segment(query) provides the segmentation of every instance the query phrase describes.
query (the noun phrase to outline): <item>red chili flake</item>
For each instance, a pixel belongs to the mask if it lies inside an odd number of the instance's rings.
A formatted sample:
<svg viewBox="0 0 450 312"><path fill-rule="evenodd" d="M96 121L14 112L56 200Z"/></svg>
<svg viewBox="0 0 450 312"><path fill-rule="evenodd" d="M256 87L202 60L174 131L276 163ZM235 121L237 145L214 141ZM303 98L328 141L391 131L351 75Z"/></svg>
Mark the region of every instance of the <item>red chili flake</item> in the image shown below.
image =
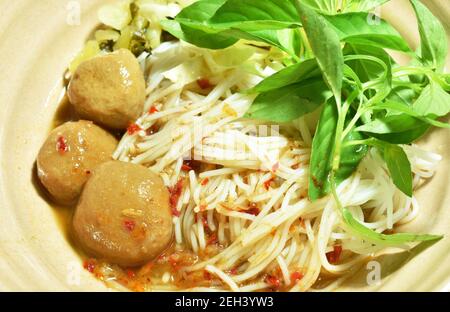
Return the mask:
<svg viewBox="0 0 450 312"><path fill-rule="evenodd" d="M209 180L210 179L206 178L201 181L201 185L204 186L207 184L208 184Z"/></svg>
<svg viewBox="0 0 450 312"><path fill-rule="evenodd" d="M299 168L300 166L300 164L295 164L290 167L295 170Z"/></svg>
<svg viewBox="0 0 450 312"><path fill-rule="evenodd" d="M250 208L246 210L244 209L242 209L241 212L246 213L257 216L260 212L260 210L255 202L250 202L248 206Z"/></svg>
<svg viewBox="0 0 450 312"><path fill-rule="evenodd" d="M272 166L272 172L276 172L279 168L279 163L278 162L276 163Z"/></svg>
<svg viewBox="0 0 450 312"><path fill-rule="evenodd" d="M149 114L153 114L157 112L159 112L159 110L154 106L152 106L149 110Z"/></svg>
<svg viewBox="0 0 450 312"><path fill-rule="evenodd" d="M333 247L333 251L326 253L326 255L328 262L333 264L338 262L342 252L342 246L338 245L336 245Z"/></svg>
<svg viewBox="0 0 450 312"><path fill-rule="evenodd" d="M139 125L132 123L134 124L130 124L130 125L127 129L127 133L130 135L132 135L142 130Z"/></svg>
<svg viewBox="0 0 450 312"><path fill-rule="evenodd" d="M290 275L291 281L293 284L297 282L297 281L302 279L304 275L300 272L296 271L292 273L291 272L291 277Z"/></svg>
<svg viewBox="0 0 450 312"><path fill-rule="evenodd" d="M189 171L193 169L188 165L187 164L183 164L181 168L183 171Z"/></svg>
<svg viewBox="0 0 450 312"><path fill-rule="evenodd" d="M206 280L212 280L212 276L211 276L210 272L209 272L205 270L204 271L203 275Z"/></svg>
<svg viewBox="0 0 450 312"><path fill-rule="evenodd" d="M172 267L176 267L177 265L177 260L172 257L169 257L168 261Z"/></svg>
<svg viewBox="0 0 450 312"><path fill-rule="evenodd" d="M65 154L68 150L69 149L67 144L67 140L62 136L59 136L57 140L57 142L56 146L57 150L61 155Z"/></svg>
<svg viewBox="0 0 450 312"><path fill-rule="evenodd" d="M128 269L126 273L127 273L128 278L132 278L131 279L135 277L136 275L136 274L133 270L129 269Z"/></svg>
<svg viewBox="0 0 450 312"><path fill-rule="evenodd" d="M204 227L208 227L208 222L206 218L201 214L195 214L194 217L195 222L196 222L197 224L198 220L202 220L201 221Z"/></svg>
<svg viewBox="0 0 450 312"><path fill-rule="evenodd" d="M91 173L91 171L89 170L87 170L84 172L88 175L92 174Z"/></svg>
<svg viewBox="0 0 450 312"><path fill-rule="evenodd" d="M95 267L96 265L94 260L90 259L89 260L85 260L83 264L84 269L85 269L91 273L93 273L95 269Z"/></svg>
<svg viewBox="0 0 450 312"><path fill-rule="evenodd" d="M269 190L270 185L275 179L275 177L271 177L271 178L264 182L264 186L266 190Z"/></svg>
<svg viewBox="0 0 450 312"><path fill-rule="evenodd" d="M238 271L237 273L237 268L233 268L229 270L229 274L233 275L237 275Z"/></svg>
<svg viewBox="0 0 450 312"><path fill-rule="evenodd" d="M130 232L132 232L134 229L136 225L136 221L127 219L123 221L123 225L126 230Z"/></svg>
<svg viewBox="0 0 450 312"><path fill-rule="evenodd" d="M198 86L202 89L208 89L212 87L213 86L208 79L204 78L200 79L198 79L197 82Z"/></svg>
<svg viewBox="0 0 450 312"><path fill-rule="evenodd" d="M275 276L271 275L269 275L265 278L265 282L269 284L271 288L279 288L281 284L280 279Z"/></svg>
<svg viewBox="0 0 450 312"><path fill-rule="evenodd" d="M175 216L179 216L180 212L176 209L177 207L178 202L182 192L183 186L183 181L181 178L173 187L169 187L169 191L170 195L169 202L171 207L172 213Z"/></svg>
<svg viewBox="0 0 450 312"><path fill-rule="evenodd" d="M258 208L251 208L247 210L244 212L255 216L259 215L260 211Z"/></svg>
<svg viewBox="0 0 450 312"><path fill-rule="evenodd" d="M177 270L179 267L179 261L181 260L179 255L177 254L172 254L168 259L168 261L174 270Z"/></svg>
<svg viewBox="0 0 450 312"><path fill-rule="evenodd" d="M215 233L211 234L211 235L207 241L207 245L209 245L216 244L218 241L217 235Z"/></svg>
<svg viewBox="0 0 450 312"><path fill-rule="evenodd" d="M304 219L300 218L299 220L300 222L300 226L304 229L306 229L306 227Z"/></svg>
<svg viewBox="0 0 450 312"><path fill-rule="evenodd" d="M203 215L201 218L202 223L205 228L209 227L208 223L207 218L206 219Z"/></svg>
<svg viewBox="0 0 450 312"><path fill-rule="evenodd" d="M171 210L173 216L178 217L179 217L181 213L180 212L176 207L172 207Z"/></svg>
<svg viewBox="0 0 450 312"><path fill-rule="evenodd" d="M200 205L199 207L200 211L205 211L207 209L207 205Z"/></svg>

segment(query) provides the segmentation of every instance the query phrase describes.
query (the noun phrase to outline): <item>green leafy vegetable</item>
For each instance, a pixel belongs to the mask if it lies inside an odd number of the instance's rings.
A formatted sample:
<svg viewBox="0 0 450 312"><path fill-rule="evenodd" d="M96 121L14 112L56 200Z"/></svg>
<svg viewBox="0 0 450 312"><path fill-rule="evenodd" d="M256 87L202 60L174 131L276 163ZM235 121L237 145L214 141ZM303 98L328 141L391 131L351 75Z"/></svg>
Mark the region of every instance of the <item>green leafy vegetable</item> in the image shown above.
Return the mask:
<svg viewBox="0 0 450 312"><path fill-rule="evenodd" d="M336 99L338 106L341 101L341 94L343 75L344 60L339 38L331 25L327 22L325 18L317 13L306 5L302 4L300 1L296 1L295 3L310 44L319 65L324 75L326 81L330 87Z"/></svg>
<svg viewBox="0 0 450 312"><path fill-rule="evenodd" d="M386 3L390 1L391 0L349 0L351 1L347 1L347 7L346 9L350 11L369 11Z"/></svg>
<svg viewBox="0 0 450 312"><path fill-rule="evenodd" d="M402 244L409 243L425 241L434 241L442 239L442 236L437 235L421 234L400 233L392 234L384 234L378 233L364 226L363 224L356 220L348 209L344 208L343 211L343 218L345 222L353 233L355 235L369 242L386 246L397 246Z"/></svg>
<svg viewBox="0 0 450 312"><path fill-rule="evenodd" d="M238 0L228 0L207 23L211 26L221 29L234 27L239 29L248 31L274 29L281 29L293 26L299 24L299 19L293 4L297 0L267 0L263 1L257 0L248 0L244 1Z"/></svg>
<svg viewBox="0 0 450 312"><path fill-rule="evenodd" d="M247 113L247 117L278 122L287 122L295 119L303 115L313 111L328 100L332 95L327 86L321 78L290 85L265 92L258 95Z"/></svg>
<svg viewBox="0 0 450 312"><path fill-rule="evenodd" d="M339 36L340 40L345 42L368 46L373 46L383 48L387 48L407 52L411 51L407 43L396 30L385 21L381 19L375 23L368 23L369 13L359 12L327 16L324 15L325 19L332 25L335 31Z"/></svg>
<svg viewBox="0 0 450 312"><path fill-rule="evenodd" d="M429 66L438 70L441 71L445 63L445 60L448 53L448 46L446 33L444 28L437 18L429 11L427 7L418 0L410 0L411 4L412 4L416 14L419 26L419 30L421 42L420 51L420 58L424 65Z"/></svg>
<svg viewBox="0 0 450 312"><path fill-rule="evenodd" d="M391 177L395 185L405 194L410 197L412 196L412 176L411 165L404 151L400 146L396 145L388 144L384 144L383 157L385 161L389 171Z"/></svg>
<svg viewBox="0 0 450 312"><path fill-rule="evenodd" d="M374 80L382 76L384 69L379 64L369 60L365 59L357 59L346 62L353 70L357 75L359 79L363 82ZM377 47L358 44L347 44L344 49L344 55L369 55L376 58L380 61L384 62L390 69L392 60L390 56L382 49Z"/></svg>
<svg viewBox="0 0 450 312"><path fill-rule="evenodd" d="M397 86L393 88L392 89L390 93L387 97L388 100L390 100L398 102L408 106L413 102L417 95L415 91L411 88L407 86Z"/></svg>
<svg viewBox="0 0 450 312"><path fill-rule="evenodd" d="M408 144L418 139L429 129L429 125L425 122L417 118L407 115L392 115L377 119L358 127L356 131L366 132L367 134L380 140L394 144Z"/></svg>
<svg viewBox="0 0 450 312"><path fill-rule="evenodd" d="M341 12L360 11L368 11L373 9L389 1L390 0L353 0L341 1L319 0L302 0L302 2L313 8L318 11L324 13L333 14Z"/></svg>
<svg viewBox="0 0 450 312"><path fill-rule="evenodd" d="M414 111L422 116L433 117L438 117L447 115L450 111L450 95L443 90L440 85L433 81L431 81L429 85L424 88L419 98L414 102L413 107Z"/></svg>
<svg viewBox="0 0 450 312"><path fill-rule="evenodd" d="M223 32L226 34L237 39L242 39L263 42L271 45L278 48L292 56L293 58L298 59L299 49L300 49L299 34L297 29L268 30L248 31L244 31L237 29L231 29Z"/></svg>
<svg viewBox="0 0 450 312"><path fill-rule="evenodd" d="M196 45L203 48L214 49L222 49L228 47L232 45L239 40L225 35L217 34L209 34L202 31L185 26L175 21L171 20L165 20L161 22L162 27L168 32L174 36L182 40Z"/></svg>
<svg viewBox="0 0 450 312"><path fill-rule="evenodd" d="M278 30L277 32L277 36L282 48L281 49L292 55L298 56L301 52L301 46L302 44L301 39L300 32L298 28L293 28L295 29L286 29Z"/></svg>
<svg viewBox="0 0 450 312"><path fill-rule="evenodd" d="M160 22L164 29L171 34L185 41L204 48L217 49L222 49L232 45L237 42L237 39L224 34L211 34L207 33L202 30L196 29L173 20L164 20ZM187 7L178 14L177 19L188 19L192 22L201 22L208 19L213 16L216 12L227 0L201 0Z"/></svg>
<svg viewBox="0 0 450 312"><path fill-rule="evenodd" d="M311 59L292 65L281 70L265 79L252 89L251 88L250 92L265 92L283 87L289 85L301 82L306 80L310 78L317 77L321 75L316 59Z"/></svg>
<svg viewBox="0 0 450 312"><path fill-rule="evenodd" d="M338 117L338 113L336 105L334 101L329 100L325 105L320 117L316 132L314 136L310 164L310 174L308 195L311 200L315 200L326 195L330 192L330 182L329 178L332 168L333 154ZM367 154L367 147L364 145L355 145L343 148L340 160L340 167L336 174L336 183L338 184L352 174L361 160ZM345 142L364 139L358 132L352 131L345 139Z"/></svg>
<svg viewBox="0 0 450 312"><path fill-rule="evenodd" d="M398 115L398 113L402 113L416 118L429 124L437 127L450 128L450 126L448 123L440 122L429 117L425 117L421 116L409 106L404 103L389 100L384 103L377 104L376 109L382 109L387 111L391 115Z"/></svg>

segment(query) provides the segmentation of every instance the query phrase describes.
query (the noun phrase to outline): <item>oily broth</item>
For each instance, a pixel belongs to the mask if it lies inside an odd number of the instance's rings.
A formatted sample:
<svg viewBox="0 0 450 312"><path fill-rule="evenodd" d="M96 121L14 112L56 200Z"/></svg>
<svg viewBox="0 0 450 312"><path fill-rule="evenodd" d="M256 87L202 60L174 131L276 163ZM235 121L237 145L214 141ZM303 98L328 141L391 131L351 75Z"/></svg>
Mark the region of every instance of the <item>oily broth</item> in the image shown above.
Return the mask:
<svg viewBox="0 0 450 312"><path fill-rule="evenodd" d="M52 126L51 130L52 130L66 122L72 121L76 121L80 119L79 115L77 113L74 108L70 103L66 92L59 104L56 112L52 122Z"/></svg>

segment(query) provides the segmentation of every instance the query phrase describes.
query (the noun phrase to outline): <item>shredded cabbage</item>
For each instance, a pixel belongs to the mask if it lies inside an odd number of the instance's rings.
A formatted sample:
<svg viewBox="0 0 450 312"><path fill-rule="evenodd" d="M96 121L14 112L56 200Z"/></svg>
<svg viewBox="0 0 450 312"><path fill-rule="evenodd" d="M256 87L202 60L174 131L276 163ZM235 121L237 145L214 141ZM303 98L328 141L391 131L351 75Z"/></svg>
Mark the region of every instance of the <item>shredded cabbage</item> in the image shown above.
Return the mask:
<svg viewBox="0 0 450 312"><path fill-rule="evenodd" d="M167 17L174 17L180 12L181 8L195 2L190 0L184 1L166 0L168 1L154 0L126 0L118 3L103 6L99 11L98 15L99 19L102 23L102 29L97 30L93 39L89 41L84 48L73 60L69 68L70 72L73 73L81 62L88 60L97 55L102 51L107 52L111 52L123 48L128 49L137 56L141 55L144 52L149 52L161 44L161 39L163 31L159 22Z"/></svg>
<svg viewBox="0 0 450 312"><path fill-rule="evenodd" d="M117 30L121 30L131 22L132 18L130 7L130 1L124 1L118 3L104 6L99 10L98 15L99 20L105 25L109 26Z"/></svg>
<svg viewBox="0 0 450 312"><path fill-rule="evenodd" d="M82 51L73 59L69 66L69 70L72 74L81 63L90 59L98 55L101 51L98 42L95 40L91 40L86 43L86 44Z"/></svg>

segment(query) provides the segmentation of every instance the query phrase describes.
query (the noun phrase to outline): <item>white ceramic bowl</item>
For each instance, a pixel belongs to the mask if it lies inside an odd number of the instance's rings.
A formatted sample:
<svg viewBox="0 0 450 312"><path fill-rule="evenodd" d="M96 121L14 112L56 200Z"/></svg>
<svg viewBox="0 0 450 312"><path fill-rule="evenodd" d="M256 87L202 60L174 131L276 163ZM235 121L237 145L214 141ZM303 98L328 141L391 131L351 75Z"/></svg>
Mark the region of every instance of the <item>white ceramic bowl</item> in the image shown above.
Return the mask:
<svg viewBox="0 0 450 312"><path fill-rule="evenodd" d="M71 59L81 47L92 30L97 24L97 10L101 4L115 1L89 0L68 1L52 0L41 1L23 0L12 1L0 0L0 104L0 290L55 291L78 290L91 291L108 289L82 269L81 259L71 246L66 234L55 216L55 212L41 196L33 178L33 167L37 153L49 130L63 89L62 76ZM341 290L450 290L450 201L449 172L450 168L449 131L435 131L423 140L423 144L442 154L444 158L435 177L420 191L418 196L422 211L419 218L406 226L405 230L446 234L445 238L410 261L405 254L381 258L384 277L380 285L367 286L366 279L367 272L363 269L351 279L342 285ZM402 0L394 0L382 10L382 16L391 21L412 44L417 46L418 38L414 16L407 2ZM443 21L447 22L446 28L450 29L450 8L447 0L425 1ZM75 25L78 20L71 17L79 8L81 13L80 25Z"/></svg>

